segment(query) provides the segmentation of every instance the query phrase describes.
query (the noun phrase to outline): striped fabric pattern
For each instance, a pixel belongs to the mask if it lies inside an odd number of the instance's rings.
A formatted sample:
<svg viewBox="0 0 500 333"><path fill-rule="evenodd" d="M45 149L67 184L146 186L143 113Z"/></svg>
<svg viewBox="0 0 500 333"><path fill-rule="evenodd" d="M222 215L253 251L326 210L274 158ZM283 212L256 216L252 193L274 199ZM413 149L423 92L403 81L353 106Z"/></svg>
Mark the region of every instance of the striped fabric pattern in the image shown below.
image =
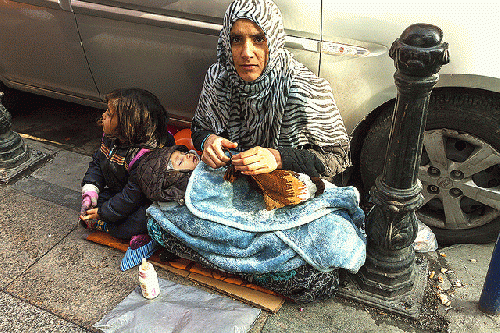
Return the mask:
<svg viewBox="0 0 500 333"><path fill-rule="evenodd" d="M116 154L111 154L110 150L102 141L101 145L100 150L110 161L111 162L117 163L119 165L124 165L127 170L128 168L128 164L127 166L126 160L124 156L121 156L115 153Z"/></svg>
<svg viewBox="0 0 500 333"><path fill-rule="evenodd" d="M142 257L147 259L152 256L158 247L158 243L152 239L150 242L134 250L129 247L125 253L120 265L120 270L125 271L138 265L142 262Z"/></svg>
<svg viewBox="0 0 500 333"><path fill-rule="evenodd" d="M207 73L197 109L192 124L193 131L207 130L219 134L227 131L228 139L239 144L238 149L242 151L258 145L269 148L287 147L298 148L308 145L321 147L332 146L349 140L343 121L334 101L331 86L326 80L318 77L302 64L293 58L292 54L284 48L285 35L281 13L276 5L271 0L236 0L229 7L225 15L223 27L220 33L217 50L218 61L210 67ZM230 41L230 33L233 23L240 18L249 19L257 24L264 32L268 41L269 59L266 68L257 80L245 83L238 75L233 62Z"/></svg>

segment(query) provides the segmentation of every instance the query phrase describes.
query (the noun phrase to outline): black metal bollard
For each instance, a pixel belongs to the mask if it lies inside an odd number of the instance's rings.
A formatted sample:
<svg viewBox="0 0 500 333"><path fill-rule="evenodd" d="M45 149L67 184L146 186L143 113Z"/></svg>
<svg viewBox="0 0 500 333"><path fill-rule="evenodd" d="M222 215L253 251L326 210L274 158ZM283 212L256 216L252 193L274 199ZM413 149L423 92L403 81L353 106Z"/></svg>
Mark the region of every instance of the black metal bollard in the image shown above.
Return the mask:
<svg viewBox="0 0 500 333"><path fill-rule="evenodd" d="M28 148L18 133L14 132L11 128L11 116L0 100L0 183L7 183L23 172L37 163L45 159L46 155L38 151L35 151ZM3 95L0 91L0 99Z"/></svg>
<svg viewBox="0 0 500 333"><path fill-rule="evenodd" d="M397 101L393 114L391 131L382 174L377 178L376 183L371 192L371 198L374 206L367 215L366 225L367 239L367 260L355 278L363 296L357 296L358 300L369 299L369 304L391 310L411 307L414 300L407 296L415 286L416 277L419 273L415 271L415 255L413 244L417 231L417 218L415 212L422 204L421 185L417 178L418 167L420 163L425 125L427 116L429 99L432 89L438 80L438 72L442 65L449 62L448 44L442 42L442 32L438 27L427 24L416 24L408 27L392 45L390 55L396 65L395 82L398 90ZM400 304L381 304L395 301ZM425 271L422 275L427 273L427 266ZM421 281L426 281L426 276Z"/></svg>

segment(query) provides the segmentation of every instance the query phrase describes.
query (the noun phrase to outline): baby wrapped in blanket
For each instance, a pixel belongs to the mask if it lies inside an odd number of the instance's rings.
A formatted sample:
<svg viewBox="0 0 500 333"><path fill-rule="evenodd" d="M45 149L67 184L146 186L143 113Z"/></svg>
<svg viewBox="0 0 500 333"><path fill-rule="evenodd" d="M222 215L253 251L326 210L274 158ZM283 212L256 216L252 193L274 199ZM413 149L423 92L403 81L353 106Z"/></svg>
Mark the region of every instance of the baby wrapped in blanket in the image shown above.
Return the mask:
<svg viewBox="0 0 500 333"><path fill-rule="evenodd" d="M169 147L159 148L147 153L141 161L137 172L132 180L136 184L140 184L141 191L152 201L176 201L182 204L184 201L184 195L191 173L200 161L199 157L195 151L190 151L186 146L180 145L175 145ZM148 240L150 241L139 247L129 247L126 252L120 266L121 270L125 271L140 264L143 258L149 258L156 250L159 244L154 240Z"/></svg>
<svg viewBox="0 0 500 333"><path fill-rule="evenodd" d="M139 183L143 191L155 202L147 211L149 236L169 251L212 268L236 274L296 301L309 301L333 296L339 284L338 269L343 268L355 273L364 262L366 241L363 231L364 214L358 205L358 193L354 187L338 187L318 179L312 180L305 175L282 170L248 180L246 176L234 177L224 169L213 169L203 163L199 163L192 173L165 169L169 155L168 148L153 152L139 166Z"/></svg>

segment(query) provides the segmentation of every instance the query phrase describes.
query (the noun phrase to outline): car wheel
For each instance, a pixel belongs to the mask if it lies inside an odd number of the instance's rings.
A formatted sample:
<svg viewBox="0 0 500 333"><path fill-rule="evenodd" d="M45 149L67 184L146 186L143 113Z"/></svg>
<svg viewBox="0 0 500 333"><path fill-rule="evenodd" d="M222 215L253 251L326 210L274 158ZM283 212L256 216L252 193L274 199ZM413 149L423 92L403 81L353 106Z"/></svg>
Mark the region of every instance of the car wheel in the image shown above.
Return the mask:
<svg viewBox="0 0 500 333"><path fill-rule="evenodd" d="M500 122L500 99L497 94L479 90L460 90L444 89L432 93L429 105L429 112L423 139L423 147L421 161L418 172L418 177L421 181L424 204L417 212L419 219L432 228L440 245L446 245L458 243L486 243L496 240L500 230L500 131L498 130ZM387 145L394 105L388 105L370 128L365 138L360 157L360 171L365 195L373 185L376 177L382 172L385 152Z"/></svg>

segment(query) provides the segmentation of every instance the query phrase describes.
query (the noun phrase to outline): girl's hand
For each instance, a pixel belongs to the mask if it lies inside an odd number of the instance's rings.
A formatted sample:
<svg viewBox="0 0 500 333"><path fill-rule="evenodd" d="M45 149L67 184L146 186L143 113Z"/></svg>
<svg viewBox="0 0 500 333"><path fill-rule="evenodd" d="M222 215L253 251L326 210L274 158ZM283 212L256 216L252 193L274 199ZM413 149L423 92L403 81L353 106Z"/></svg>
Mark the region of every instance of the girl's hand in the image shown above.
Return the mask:
<svg viewBox="0 0 500 333"><path fill-rule="evenodd" d="M235 170L240 171L246 175L255 175L265 173L269 173L277 169L281 169L282 165L281 160L281 155L276 149L264 148L258 146L232 156L232 163L235 167Z"/></svg>
<svg viewBox="0 0 500 333"><path fill-rule="evenodd" d="M94 208L86 211L86 215L80 215L80 219L84 221L91 220L96 220L96 222L100 218L98 214L98 208Z"/></svg>
<svg viewBox="0 0 500 333"><path fill-rule="evenodd" d="M226 165L230 160L230 159L224 152L223 148L236 148L237 144L226 139L218 136L212 133L205 141L203 145L203 153L201 157L202 161L208 165L213 168L219 168Z"/></svg>

